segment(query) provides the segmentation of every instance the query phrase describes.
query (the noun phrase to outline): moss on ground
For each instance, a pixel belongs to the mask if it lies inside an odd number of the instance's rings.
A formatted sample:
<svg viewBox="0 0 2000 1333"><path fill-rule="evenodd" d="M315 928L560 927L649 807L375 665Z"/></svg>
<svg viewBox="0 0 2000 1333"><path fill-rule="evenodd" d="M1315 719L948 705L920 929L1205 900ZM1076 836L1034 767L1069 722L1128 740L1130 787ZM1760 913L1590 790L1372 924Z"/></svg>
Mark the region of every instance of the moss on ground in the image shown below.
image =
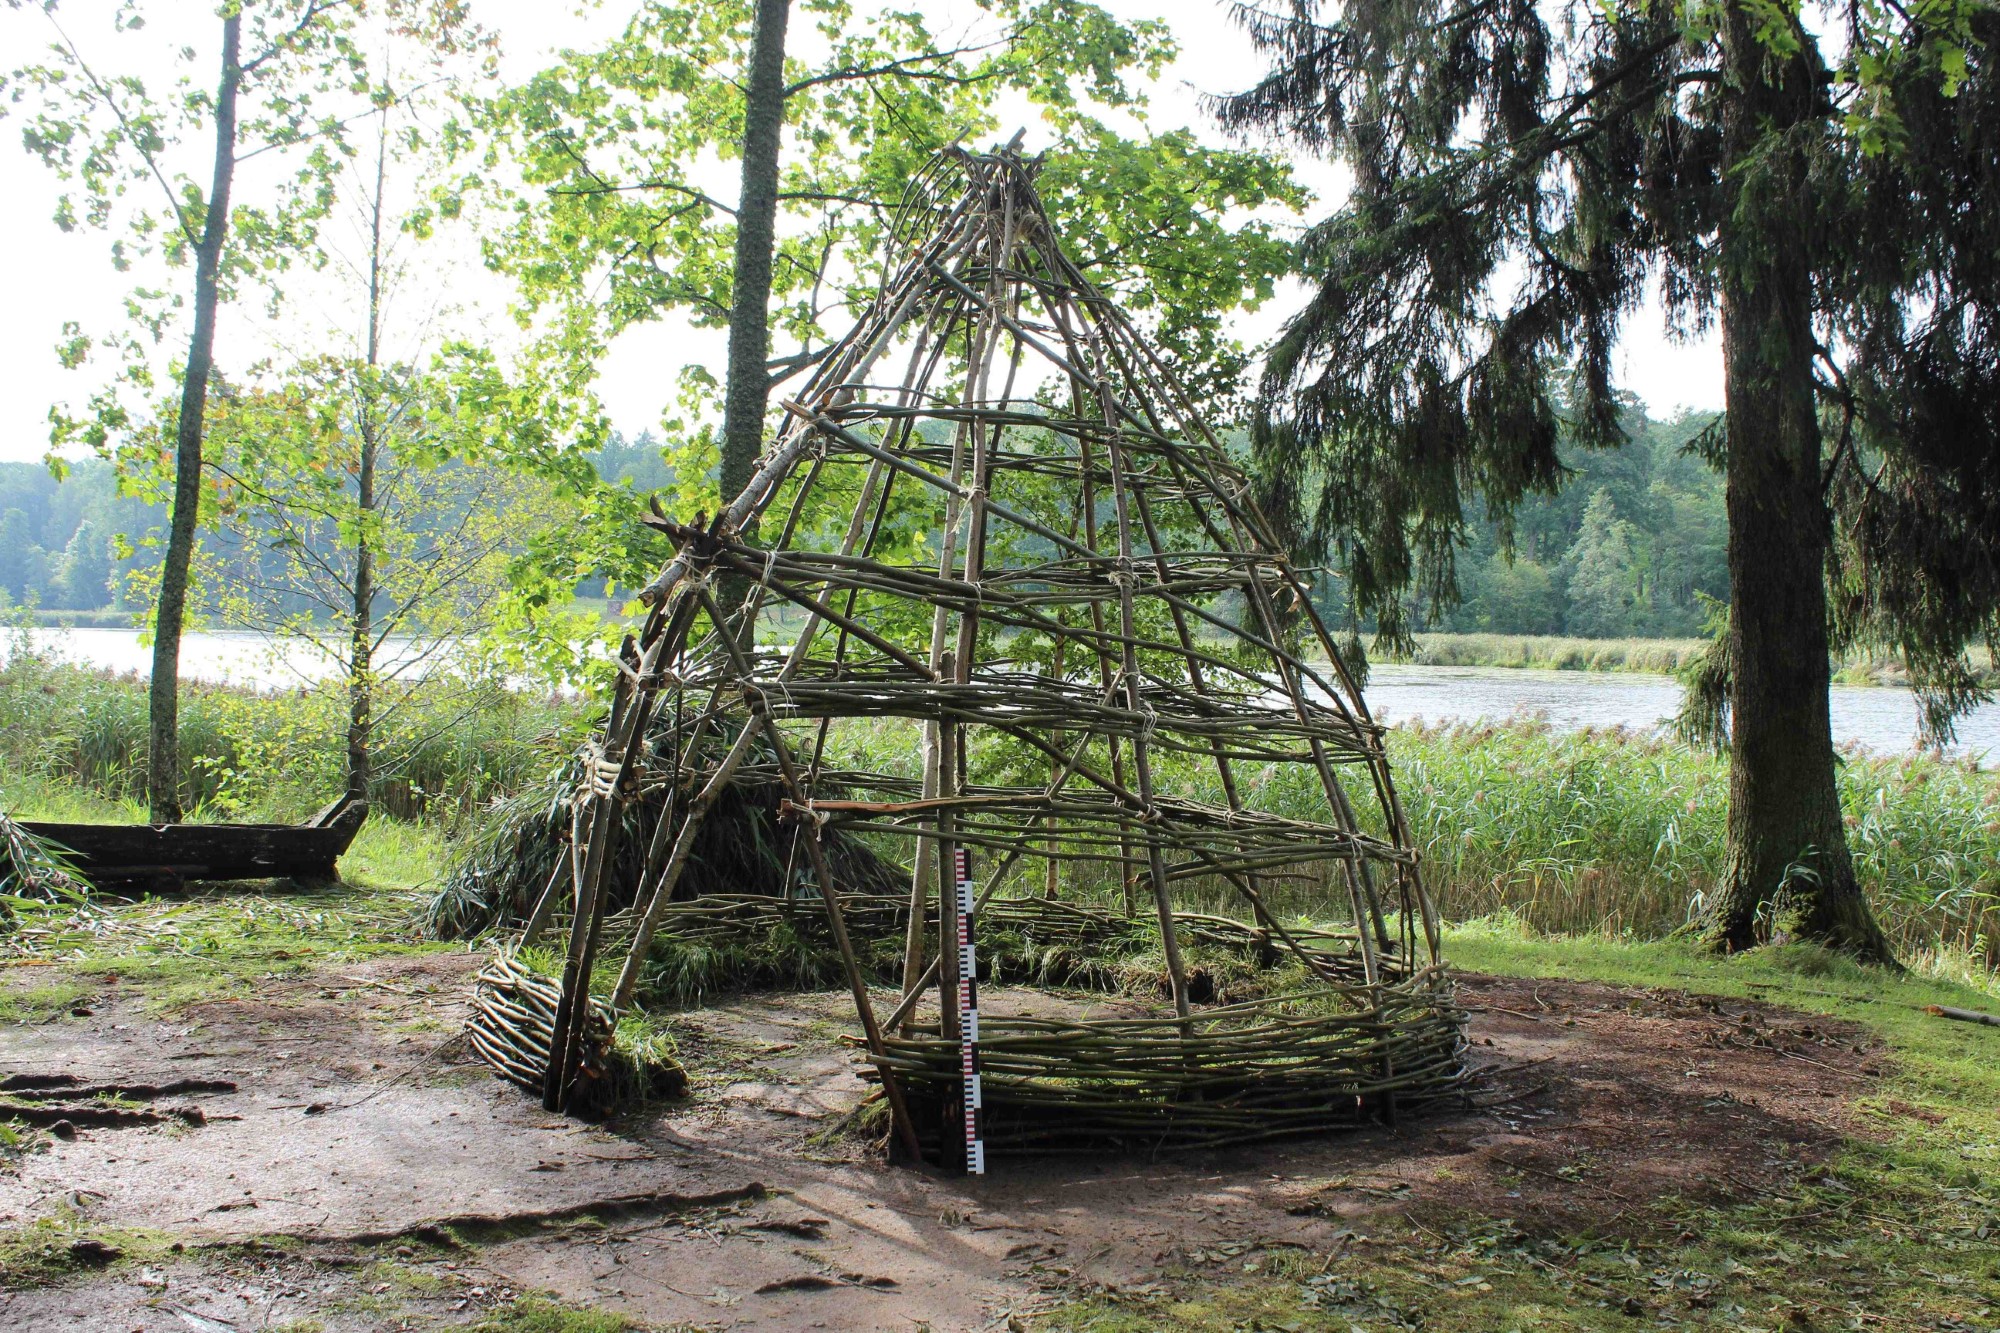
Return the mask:
<svg viewBox="0 0 2000 1333"><path fill-rule="evenodd" d="M531 1296L521 1298L493 1312L467 1329L467 1333L622 1333L642 1327L623 1315L577 1307Z"/></svg>
<svg viewBox="0 0 2000 1333"><path fill-rule="evenodd" d="M55 979L44 980L31 974L17 975L0 980L0 1023L27 1025L67 1018L72 1011L85 1006L92 993L92 986L65 976Z"/></svg>
<svg viewBox="0 0 2000 1333"><path fill-rule="evenodd" d="M0 1290L19 1290L66 1282L110 1270L161 1261L171 1250L175 1241L163 1232L130 1228L110 1228L93 1224L72 1210L66 1209L21 1226L0 1229Z"/></svg>

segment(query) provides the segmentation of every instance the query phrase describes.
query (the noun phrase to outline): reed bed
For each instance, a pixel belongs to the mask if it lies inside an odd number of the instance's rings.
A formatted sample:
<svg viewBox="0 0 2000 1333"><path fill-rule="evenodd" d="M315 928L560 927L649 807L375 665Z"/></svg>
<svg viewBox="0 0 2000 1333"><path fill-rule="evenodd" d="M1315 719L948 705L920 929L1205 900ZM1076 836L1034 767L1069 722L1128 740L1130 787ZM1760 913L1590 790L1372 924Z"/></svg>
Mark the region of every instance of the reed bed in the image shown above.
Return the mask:
<svg viewBox="0 0 2000 1333"><path fill-rule="evenodd" d="M1674 675L1698 662L1709 642L1700 638L1608 638L1481 632L1431 632L1415 635L1415 651L1408 656L1385 659L1417 665L1639 673ZM1864 644L1834 657L1834 680L1840 684L1905 687L1911 682L1907 669L1895 653ZM1974 675L1989 688L2000 685L2000 666L1975 659L1971 664Z"/></svg>
<svg viewBox="0 0 2000 1333"><path fill-rule="evenodd" d="M1686 925L1719 875L1727 777L1724 761L1668 740L1625 732L1560 732L1529 719L1496 725L1399 727L1388 732L1389 752L1431 890L1450 921L1503 916L1539 932L1655 939ZM2000 962L2000 774L1925 755L1876 755L1847 753L1838 778L1858 874L1899 955L1914 964L1949 955L1955 970L1989 971ZM38 791L35 817L104 817L48 803L48 794L67 788L117 801L138 796L145 732L142 683L18 653L0 668L0 756L13 792ZM506 798L537 788L559 756L543 738L573 735L581 706L515 695L495 723L437 744L423 763L427 828L450 828L474 812L460 858L507 819ZM290 717L319 707L294 695L258 695L241 722L287 738L282 762L261 766L233 760L212 702L233 692L192 686L183 710L183 754L192 755L188 791L212 797L227 769L240 807L251 817L285 819L308 813L338 781L338 732ZM913 762L916 726L875 721L834 728L830 752L848 767L886 771ZM1242 787L1255 806L1278 810L1315 798L1278 771L1246 770ZM1176 904L1184 910L1225 911L1235 895L1225 885L1191 881L1176 885ZM1274 910L1322 915L1328 887L1318 883L1269 892ZM1197 768L1168 763L1161 779L1184 791L1200 785ZM475 931L487 919L482 905L439 934L455 937ZM1076 888L1115 897L1115 876L1087 884L1078 874ZM411 807L392 800L383 813L404 819ZM30 776L59 786L20 785Z"/></svg>
<svg viewBox="0 0 2000 1333"><path fill-rule="evenodd" d="M1416 635L1416 652L1407 658L1394 659L1424 665L1673 674L1695 660L1707 647L1704 639L1600 639L1543 635L1511 635L1488 633L1427 633Z"/></svg>
<svg viewBox="0 0 2000 1333"><path fill-rule="evenodd" d="M423 685L380 726L368 798L374 815L460 828L475 820L489 802L525 786L546 770L589 716L582 702L533 696L497 685L441 681ZM337 683L286 692L184 681L179 712L182 802L199 819L298 818L345 788L346 697ZM10 771L51 778L115 800L143 798L148 735L145 680L75 665L47 652L16 647L0 667L0 764Z"/></svg>
<svg viewBox="0 0 2000 1333"><path fill-rule="evenodd" d="M1441 912L1452 921L1505 915L1543 933L1660 938L1696 919L1721 875L1727 807L1727 760L1668 740L1619 731L1558 732L1542 724L1518 722L1502 726L1402 728L1391 734L1390 750L1404 804ZM1860 882L1899 956L1916 963L1949 952L1989 971L2000 961L2000 773L1923 755L1882 756L1849 749L1837 774L1850 846Z"/></svg>

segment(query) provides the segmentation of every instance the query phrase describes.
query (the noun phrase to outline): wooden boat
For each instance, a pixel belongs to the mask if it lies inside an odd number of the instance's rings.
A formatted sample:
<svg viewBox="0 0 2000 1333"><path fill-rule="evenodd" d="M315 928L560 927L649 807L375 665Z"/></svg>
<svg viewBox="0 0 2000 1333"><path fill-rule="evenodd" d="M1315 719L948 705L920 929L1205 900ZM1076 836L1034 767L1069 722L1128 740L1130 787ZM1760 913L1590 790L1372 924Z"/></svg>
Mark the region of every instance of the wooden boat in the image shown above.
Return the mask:
<svg viewBox="0 0 2000 1333"><path fill-rule="evenodd" d="M367 803L349 794L331 803L302 824L99 824L21 821L27 830L68 850L77 869L98 888L174 888L186 882L279 878L323 880L336 878L336 862L353 840L367 815Z"/></svg>

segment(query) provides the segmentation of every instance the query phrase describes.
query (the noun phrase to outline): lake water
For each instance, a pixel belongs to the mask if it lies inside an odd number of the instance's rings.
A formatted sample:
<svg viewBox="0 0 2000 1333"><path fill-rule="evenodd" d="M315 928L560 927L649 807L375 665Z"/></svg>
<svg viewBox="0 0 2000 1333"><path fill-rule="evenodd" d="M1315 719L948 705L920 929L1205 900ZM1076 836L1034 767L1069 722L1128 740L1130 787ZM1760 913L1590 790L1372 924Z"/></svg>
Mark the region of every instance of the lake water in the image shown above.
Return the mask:
<svg viewBox="0 0 2000 1333"><path fill-rule="evenodd" d="M1621 726L1647 731L1658 728L1679 709L1682 689L1673 678L1652 674L1493 668L1408 666L1384 664L1373 667L1365 695L1371 711L1384 722L1500 721L1515 716L1540 716L1559 729ZM1832 729L1836 743L1855 743L1877 752L1892 753L1913 749L1918 733L1916 704L1910 692L1901 688L1836 686L1829 692ZM1986 705L1959 722L1957 753L1980 756L1985 767L2000 764L2000 703Z"/></svg>
<svg viewBox="0 0 2000 1333"><path fill-rule="evenodd" d="M265 688L290 688L335 674L334 663L305 645L294 643L278 649L268 637L248 631L194 632L183 635L180 661L182 679ZM141 645L138 630L97 628L68 629L38 629L25 632L37 648L52 651L63 660L122 673L151 674L151 647ZM23 631L0 633L0 661L8 657ZM391 644L384 669L394 662L396 645Z"/></svg>
<svg viewBox="0 0 2000 1333"><path fill-rule="evenodd" d="M1657 728L1678 709L1681 690L1670 677L1642 674L1378 664L1365 693L1371 710L1382 721L1479 722L1534 715L1561 729L1622 726L1647 732ZM186 678L283 689L329 675L331 664L297 647L276 654L264 637L243 631L188 634L183 641L182 670ZM1913 698L1906 690L1882 687L1835 687L1830 695L1834 739L1887 753L1911 749L1918 733ZM140 647L137 631L110 629L33 630L33 641L81 664L143 674L150 668L150 652ZM2000 765L2000 704L1988 704L1959 724L1960 752L1981 756L1986 766ZM16 634L0 634L0 659L11 651Z"/></svg>

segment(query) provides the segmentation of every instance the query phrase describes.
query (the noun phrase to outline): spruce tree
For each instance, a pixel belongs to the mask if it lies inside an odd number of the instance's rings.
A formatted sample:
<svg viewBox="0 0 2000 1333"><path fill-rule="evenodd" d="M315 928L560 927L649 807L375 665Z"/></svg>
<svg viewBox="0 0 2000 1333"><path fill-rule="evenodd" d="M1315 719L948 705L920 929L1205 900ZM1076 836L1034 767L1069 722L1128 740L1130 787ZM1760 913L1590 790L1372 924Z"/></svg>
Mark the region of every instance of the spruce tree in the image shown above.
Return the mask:
<svg viewBox="0 0 2000 1333"><path fill-rule="evenodd" d="M1973 0L1904 5L1838 0L1805 14L1796 0L1553 5L1517 0L1296 0L1283 11L1238 10L1272 70L1258 86L1221 104L1224 123L1337 155L1353 169L1353 193L1301 246L1312 294L1271 355L1253 440L1272 510L1346 569L1356 604L1397 640L1412 596L1448 602L1454 593L1453 552L1477 497L1502 516L1525 495L1560 485L1559 432L1595 448L1622 444L1611 366L1621 320L1657 289L1678 328L1721 327L1727 419L1705 442L1727 478L1731 615L1726 654L1731 784L1727 869L1708 906L1707 937L1720 948L1804 937L1883 961L1890 952L1857 887L1841 817L1827 704L1830 653L1842 637L1874 636L1903 650L1937 726L1978 700L1963 649L1982 635L1992 652L2000 595L2000 169L2000 11Z"/></svg>

